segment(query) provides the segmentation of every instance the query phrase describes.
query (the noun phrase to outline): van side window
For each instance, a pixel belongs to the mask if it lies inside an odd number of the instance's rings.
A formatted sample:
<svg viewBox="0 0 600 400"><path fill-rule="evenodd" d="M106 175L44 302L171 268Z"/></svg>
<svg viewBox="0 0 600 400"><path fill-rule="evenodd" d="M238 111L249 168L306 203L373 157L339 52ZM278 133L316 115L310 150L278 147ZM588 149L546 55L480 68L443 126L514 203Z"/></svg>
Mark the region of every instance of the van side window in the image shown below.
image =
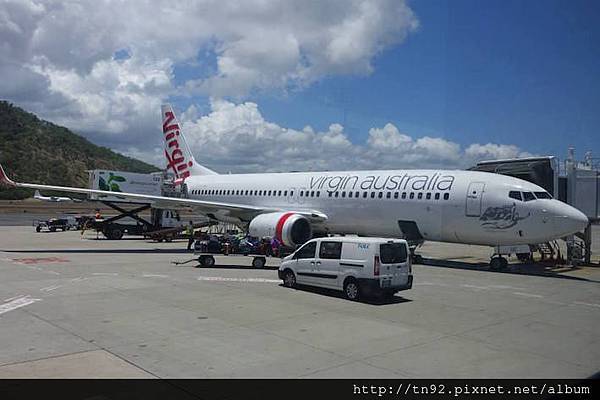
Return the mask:
<svg viewBox="0 0 600 400"><path fill-rule="evenodd" d="M340 259L341 255L342 243L340 242L336 242L322 241L320 247L319 258L324 259Z"/></svg>
<svg viewBox="0 0 600 400"><path fill-rule="evenodd" d="M296 253L294 258L300 259L313 258L315 257L316 249L316 242L310 242L299 249Z"/></svg>

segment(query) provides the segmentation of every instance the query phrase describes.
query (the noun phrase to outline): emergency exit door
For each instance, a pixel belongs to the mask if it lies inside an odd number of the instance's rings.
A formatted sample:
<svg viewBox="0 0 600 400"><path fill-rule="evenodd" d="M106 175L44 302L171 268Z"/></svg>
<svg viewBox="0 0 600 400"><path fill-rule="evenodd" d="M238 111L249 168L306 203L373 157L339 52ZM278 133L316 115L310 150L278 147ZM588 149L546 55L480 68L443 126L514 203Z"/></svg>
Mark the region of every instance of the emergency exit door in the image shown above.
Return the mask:
<svg viewBox="0 0 600 400"><path fill-rule="evenodd" d="M482 200L482 196L484 191L485 183L481 182L472 182L468 188L466 200L466 216L477 217L481 215Z"/></svg>

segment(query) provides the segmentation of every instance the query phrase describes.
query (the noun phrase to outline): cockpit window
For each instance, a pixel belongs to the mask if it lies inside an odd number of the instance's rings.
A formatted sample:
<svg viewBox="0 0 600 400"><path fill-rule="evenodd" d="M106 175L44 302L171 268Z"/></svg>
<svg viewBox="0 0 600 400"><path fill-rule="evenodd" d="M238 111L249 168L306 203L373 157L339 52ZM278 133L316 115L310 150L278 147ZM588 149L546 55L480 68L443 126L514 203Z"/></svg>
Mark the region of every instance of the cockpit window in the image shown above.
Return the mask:
<svg viewBox="0 0 600 400"><path fill-rule="evenodd" d="M523 192L524 201L530 201L535 200L535 197L533 193L531 192Z"/></svg>
<svg viewBox="0 0 600 400"><path fill-rule="evenodd" d="M521 192L517 191L510 191L509 193L509 197L517 200L522 201L522 199Z"/></svg>
<svg viewBox="0 0 600 400"><path fill-rule="evenodd" d="M535 196L539 199L552 199L552 196L547 192L534 192Z"/></svg>

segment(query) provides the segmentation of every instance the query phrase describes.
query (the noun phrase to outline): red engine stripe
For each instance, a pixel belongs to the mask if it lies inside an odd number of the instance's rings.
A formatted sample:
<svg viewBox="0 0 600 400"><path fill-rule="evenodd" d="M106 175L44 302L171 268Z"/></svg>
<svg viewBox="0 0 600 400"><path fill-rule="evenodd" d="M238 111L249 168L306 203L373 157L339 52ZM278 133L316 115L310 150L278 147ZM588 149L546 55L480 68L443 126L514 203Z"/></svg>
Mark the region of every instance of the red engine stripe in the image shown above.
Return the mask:
<svg viewBox="0 0 600 400"><path fill-rule="evenodd" d="M275 237L283 244L282 234L282 232L284 225L288 218L292 216L295 213L289 212L282 215L282 216L278 221L276 227Z"/></svg>

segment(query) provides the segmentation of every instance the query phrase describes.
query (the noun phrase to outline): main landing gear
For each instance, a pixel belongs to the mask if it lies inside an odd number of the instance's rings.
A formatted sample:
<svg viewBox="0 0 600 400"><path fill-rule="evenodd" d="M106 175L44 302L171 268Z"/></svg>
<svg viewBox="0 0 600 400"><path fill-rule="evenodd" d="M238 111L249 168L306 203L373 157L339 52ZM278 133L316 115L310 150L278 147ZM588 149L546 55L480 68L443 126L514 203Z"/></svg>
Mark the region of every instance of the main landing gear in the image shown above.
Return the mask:
<svg viewBox="0 0 600 400"><path fill-rule="evenodd" d="M490 263L490 269L496 271L504 270L508 267L508 262L506 258L505 258L500 255L496 255L491 258Z"/></svg>

